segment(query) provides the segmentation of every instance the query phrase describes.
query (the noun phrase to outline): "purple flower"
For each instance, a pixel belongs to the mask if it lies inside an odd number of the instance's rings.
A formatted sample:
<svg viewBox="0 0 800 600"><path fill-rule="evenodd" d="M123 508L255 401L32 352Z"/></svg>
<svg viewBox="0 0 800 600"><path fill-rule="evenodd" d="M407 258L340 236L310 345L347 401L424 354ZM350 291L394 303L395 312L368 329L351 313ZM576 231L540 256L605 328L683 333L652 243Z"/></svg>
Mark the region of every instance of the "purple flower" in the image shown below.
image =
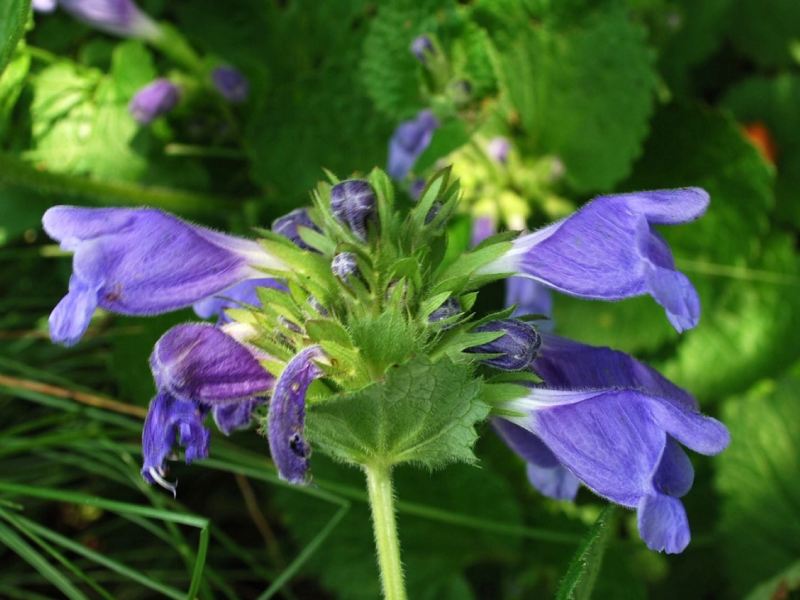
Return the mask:
<svg viewBox="0 0 800 600"><path fill-rule="evenodd" d="M376 199L374 191L367 181L354 179L341 182L333 186L331 190L331 212L337 220L347 225L354 234L362 241L366 241L367 237L366 224L375 214Z"/></svg>
<svg viewBox="0 0 800 600"><path fill-rule="evenodd" d="M459 302L456 298L450 297L441 305L437 308L429 315L428 320L429 323L435 323L452 317L462 312L462 309Z"/></svg>
<svg viewBox="0 0 800 600"><path fill-rule="evenodd" d="M358 273L358 267L355 254L348 252L342 252L335 255L332 260L331 267L333 274L342 281L347 282L354 274Z"/></svg>
<svg viewBox="0 0 800 600"><path fill-rule="evenodd" d="M287 238L300 248L307 250L311 249L301 238L298 231L298 227L305 227L313 230L319 232L319 228L314 224L310 217L306 208L297 208L273 221L272 227L272 231Z"/></svg>
<svg viewBox="0 0 800 600"><path fill-rule="evenodd" d="M495 137L487 144L487 153L492 159L501 164L506 164L510 150L510 142L505 137Z"/></svg>
<svg viewBox="0 0 800 600"><path fill-rule="evenodd" d="M430 144L435 130L439 127L439 122L431 110L423 110L413 119L403 122L397 127L390 140L387 171L391 177L398 180L404 178L409 172L418 158Z"/></svg>
<svg viewBox="0 0 800 600"><path fill-rule="evenodd" d="M420 35L413 40L410 47L411 52L421 63L426 64L429 55L431 55L436 51L429 36L425 35Z"/></svg>
<svg viewBox="0 0 800 600"><path fill-rule="evenodd" d="M570 474L596 493L618 504L637 509L640 534L650 549L672 553L682 552L690 540L688 521L680 498L691 488L693 477L692 465L680 445L684 445L697 452L709 455L721 452L729 443L729 433L720 422L700 414L695 399L655 371L621 352L584 345L544 333L543 343L532 368L545 382L534 387L526 397L509 402L505 409L519 412L519 417L503 417L518 427L512 429L501 423L498 428L511 446L529 461L532 481L542 492L559 499L573 496L575 486ZM551 454L542 451L543 445Z"/></svg>
<svg viewBox="0 0 800 600"><path fill-rule="evenodd" d="M59 6L74 17L88 25L110 34L126 37L134 37L152 40L157 38L160 34L157 24L143 12L139 8L132 0L58 0Z"/></svg>
<svg viewBox="0 0 800 600"><path fill-rule="evenodd" d="M75 252L68 293L50 314L50 333L54 341L68 345L76 343L87 329L94 310L98 307L117 313L131 315L152 315L182 308L227 289L244 280L263 276L254 266L280 268L282 264L264 251L257 242L227 235L187 223L171 215L155 209L91 208L55 206L43 215L43 227L50 237L60 242L62 249Z"/></svg>
<svg viewBox="0 0 800 600"><path fill-rule="evenodd" d="M579 297L606 300L615 300L649 294L664 307L668 318L677 331L693 328L699 320L700 304L696 291L686 276L675 269L674 260L666 243L654 229L653 225L685 223L701 217L708 205L708 193L698 188L670 189L598 197L574 214L543 229L517 238L506 254L480 270L479 274L493 274L508 273L531 278L560 292Z"/></svg>
<svg viewBox="0 0 800 600"><path fill-rule="evenodd" d="M250 351L215 327L205 324L187 324L173 327L157 342L150 358L150 365L158 391L149 408L142 435L143 459L142 476L150 483L157 483L174 492L175 486L165 480L165 463L176 441L185 448L185 459L187 463L207 457L210 433L203 423L205 417L210 410L218 427L226 435L234 430L247 426L253 410L262 400L256 397L270 390L275 380L262 367Z"/></svg>
<svg viewBox="0 0 800 600"><path fill-rule="evenodd" d="M203 319L217 317L220 323L226 323L230 321L225 312L229 308L240 308L244 306L261 306L257 292L259 288L271 288L286 291L286 286L276 280L268 278L246 280L206 298L194 303L193 308L196 314Z"/></svg>
<svg viewBox="0 0 800 600"><path fill-rule="evenodd" d="M249 83L246 77L237 69L229 66L222 66L214 69L211 74L212 83L220 94L228 101L232 103L241 103L247 100L249 93Z"/></svg>
<svg viewBox="0 0 800 600"><path fill-rule="evenodd" d="M496 221L492 216L486 215L474 217L472 222L471 239L470 243L473 248L477 246L486 239L497 233L497 225Z"/></svg>
<svg viewBox="0 0 800 600"><path fill-rule="evenodd" d="M138 90L130 102L128 108L131 115L139 124L147 125L158 117L171 111L177 104L180 98L180 92L178 87L167 79L159 78Z"/></svg>
<svg viewBox="0 0 800 600"><path fill-rule="evenodd" d="M513 319L502 319L493 321L477 327L472 331L477 332L505 332L502 336L488 343L466 349L467 353L490 354L499 354L495 357L482 360L482 363L506 371L518 371L529 367L536 356L541 344L541 337L535 328L525 322Z"/></svg>
<svg viewBox="0 0 800 600"><path fill-rule="evenodd" d="M269 407L268 424L270 452L281 478L291 483L298 484L306 483L310 447L303 437L305 414L305 399L308 387L316 379L322 377L323 373L314 361L324 356L319 346L312 346L301 351L290 360L276 383Z"/></svg>

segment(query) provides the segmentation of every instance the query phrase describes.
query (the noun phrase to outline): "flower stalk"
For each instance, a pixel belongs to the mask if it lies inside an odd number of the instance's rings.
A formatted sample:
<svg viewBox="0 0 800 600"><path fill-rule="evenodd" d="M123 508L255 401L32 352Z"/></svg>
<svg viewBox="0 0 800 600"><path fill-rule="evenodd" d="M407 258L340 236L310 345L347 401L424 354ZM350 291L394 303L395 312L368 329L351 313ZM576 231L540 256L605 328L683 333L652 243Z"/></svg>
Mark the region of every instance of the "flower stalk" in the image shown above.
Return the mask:
<svg viewBox="0 0 800 600"><path fill-rule="evenodd" d="M395 514L393 490L391 476L391 466L372 464L364 467L367 479L368 493L373 522L373 527L378 557L378 562L385 600L407 600L406 595Z"/></svg>

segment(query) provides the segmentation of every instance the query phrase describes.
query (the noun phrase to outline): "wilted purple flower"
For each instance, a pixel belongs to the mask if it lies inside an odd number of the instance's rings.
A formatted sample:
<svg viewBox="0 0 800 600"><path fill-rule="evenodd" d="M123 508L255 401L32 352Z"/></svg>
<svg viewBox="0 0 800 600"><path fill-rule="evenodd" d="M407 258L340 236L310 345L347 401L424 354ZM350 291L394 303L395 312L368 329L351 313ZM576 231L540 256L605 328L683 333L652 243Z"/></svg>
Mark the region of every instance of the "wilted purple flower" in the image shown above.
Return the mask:
<svg viewBox="0 0 800 600"><path fill-rule="evenodd" d="M160 33L158 25L148 16L131 0L58 0L58 5L74 17L90 26L111 34L126 37L134 37L151 40L157 38Z"/></svg>
<svg viewBox="0 0 800 600"><path fill-rule="evenodd" d="M248 79L237 69L229 66L222 66L214 69L211 74L211 78L214 85L218 92L228 101L232 103L241 103L247 100L250 88Z"/></svg>
<svg viewBox="0 0 800 600"><path fill-rule="evenodd" d="M308 387L316 379L324 374L314 361L324 356L319 346L312 346L301 351L290 360L276 383L269 407L268 422L269 444L271 455L281 478L291 483L301 484L306 482L306 478L310 448L303 436L305 416L305 399Z"/></svg>
<svg viewBox="0 0 800 600"><path fill-rule="evenodd" d="M439 127L439 122L431 110L423 110L413 119L403 122L397 127L390 140L387 171L393 179L403 179L409 172L418 158L430 144L435 130Z"/></svg>
<svg viewBox="0 0 800 600"><path fill-rule="evenodd" d="M159 78L138 90L130 102L128 108L131 115L138 123L145 125L172 110L177 104L180 98L180 92L177 86L165 78Z"/></svg>
<svg viewBox="0 0 800 600"><path fill-rule="evenodd" d="M506 273L529 277L563 293L579 297L614 301L648 293L665 308L668 318L677 331L693 328L699 320L700 304L696 291L686 276L675 269L674 260L666 243L654 229L653 225L685 223L696 219L706 211L709 195L698 187L671 190L659 190L598 197L572 215L540 230L517 238L506 254L478 271L479 274Z"/></svg>
<svg viewBox="0 0 800 600"><path fill-rule="evenodd" d="M484 359L483 363L502 370L511 371L516 371L528 368L536 356L541 344L541 337L535 328L527 323L513 319L499 319L474 328L473 332L505 332L502 336L490 342L466 349L465 352L483 354L500 354L496 357Z"/></svg>
<svg viewBox="0 0 800 600"><path fill-rule="evenodd" d="M57 0L32 0L31 4L34 11L38 12L47 13L51 12L55 10L57 4Z"/></svg>
<svg viewBox="0 0 800 600"><path fill-rule="evenodd" d="M220 323L226 323L230 321L225 312L229 308L240 308L246 306L261 306L258 294L258 288L271 288L286 291L287 289L285 285L271 278L246 279L227 289L221 291L198 302L194 303L193 308L196 314L203 319L208 319L212 317L217 317Z"/></svg>
<svg viewBox="0 0 800 600"><path fill-rule="evenodd" d="M312 249L301 239L298 231L298 227L305 227L313 230L319 232L319 228L314 224L310 217L306 208L297 208L273 221L272 227L272 231L287 238L300 248L308 250Z"/></svg>
<svg viewBox="0 0 800 600"><path fill-rule="evenodd" d="M70 279L69 292L50 314L50 333L54 341L68 345L76 343L88 327L92 314L97 307L126 315L151 315L183 308L245 280L264 276L255 267L282 268L282 263L270 255L256 242L223 234L187 223L171 215L155 209L56 207L47 210L43 217L44 230L65 249L74 252L73 273Z"/></svg>
<svg viewBox="0 0 800 600"><path fill-rule="evenodd" d="M486 239L497 233L497 225L496 221L492 216L486 215L482 215L473 219L472 224L471 239L470 243L473 248L477 246Z"/></svg>
<svg viewBox="0 0 800 600"><path fill-rule="evenodd" d="M672 553L681 552L689 542L690 535L687 517L679 498L687 493L693 482L693 466L679 444L706 455L720 453L729 443L729 435L723 424L700 414L695 399L650 368L621 352L584 345L544 333L543 344L532 368L545 382L534 387L527 396L510 402L503 408L520 413L520 417L503 417L528 433L501 425L501 432L511 446L530 461L534 474L532 481L543 493L564 499L574 493L574 482L561 466L596 493L618 504L637 509L640 534L650 549ZM540 451L543 443L560 465L552 465L551 456ZM549 473L538 472L541 462L551 469Z"/></svg>
<svg viewBox="0 0 800 600"><path fill-rule="evenodd" d="M332 260L331 267L333 274L342 281L347 282L351 276L358 272L358 267L355 253L348 252L342 252L335 255Z"/></svg>
<svg viewBox="0 0 800 600"><path fill-rule="evenodd" d="M487 144L487 152L490 157L497 162L502 164L506 164L510 150L510 142L505 137L495 137Z"/></svg>
<svg viewBox="0 0 800 600"><path fill-rule="evenodd" d="M347 225L354 234L362 241L366 241L367 237L366 223L375 215L376 198L374 191L367 181L354 179L341 182L333 186L331 190L331 212L337 220Z"/></svg>
<svg viewBox="0 0 800 600"><path fill-rule="evenodd" d="M203 423L205 417L210 410L218 427L225 435L248 424L253 410L262 400L257 397L272 388L275 379L263 369L250 351L215 327L204 324L187 324L173 327L157 342L150 358L150 365L158 391L149 408L142 435L143 459L142 475L149 483L157 483L174 492L176 487L165 480L165 463L176 441L185 448L185 459L187 463L207 457L210 433Z"/></svg>
<svg viewBox="0 0 800 600"><path fill-rule="evenodd" d="M412 53L421 63L426 64L429 55L433 54L435 50L433 43L428 35L420 35L413 40L410 47Z"/></svg>

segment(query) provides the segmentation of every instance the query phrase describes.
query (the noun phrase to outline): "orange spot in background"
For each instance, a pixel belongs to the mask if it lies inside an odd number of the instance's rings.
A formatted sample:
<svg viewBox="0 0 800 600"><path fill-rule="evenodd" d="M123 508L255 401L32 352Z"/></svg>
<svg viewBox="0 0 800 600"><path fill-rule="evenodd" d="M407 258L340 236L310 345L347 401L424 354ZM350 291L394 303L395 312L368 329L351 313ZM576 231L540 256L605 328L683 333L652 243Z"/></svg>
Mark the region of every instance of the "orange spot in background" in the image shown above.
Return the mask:
<svg viewBox="0 0 800 600"><path fill-rule="evenodd" d="M769 130L764 123L758 121L743 125L743 131L746 138L751 142L767 161L774 165L777 158L777 147Z"/></svg>

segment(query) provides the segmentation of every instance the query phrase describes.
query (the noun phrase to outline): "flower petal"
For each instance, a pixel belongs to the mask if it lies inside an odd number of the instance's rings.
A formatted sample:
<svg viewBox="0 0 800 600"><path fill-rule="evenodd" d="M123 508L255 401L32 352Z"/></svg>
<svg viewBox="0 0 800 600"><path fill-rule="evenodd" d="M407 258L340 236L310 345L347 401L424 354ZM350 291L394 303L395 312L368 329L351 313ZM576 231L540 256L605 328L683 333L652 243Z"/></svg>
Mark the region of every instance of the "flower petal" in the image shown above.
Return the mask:
<svg viewBox="0 0 800 600"><path fill-rule="evenodd" d="M248 400L214 405L212 412L213 417L218 429L226 435L230 435L233 431L248 427L252 419L252 412L260 405L266 401L260 398L253 398Z"/></svg>
<svg viewBox="0 0 800 600"><path fill-rule="evenodd" d="M57 305L49 316L49 328L52 341L68 346L76 344L85 333L90 323L93 314L97 306L97 291L89 288L74 277L70 278L69 292Z"/></svg>
<svg viewBox="0 0 800 600"><path fill-rule="evenodd" d="M673 554L682 552L688 545L691 537L687 516L682 503L679 499L660 494L644 496L638 506L637 512L639 532L641 537L650 549Z"/></svg>
<svg viewBox="0 0 800 600"><path fill-rule="evenodd" d="M563 293L585 298L611 300L649 294L664 307L673 326L680 331L695 326L699 318L699 302L693 287L686 277L676 271L668 248L652 229L650 224L678 224L698 218L708 206L708 195L698 188L672 189L598 197L571 216L544 229L518 238L513 247L505 256L482 269L482 273L514 273L530 277Z"/></svg>
<svg viewBox="0 0 800 600"><path fill-rule="evenodd" d="M685 452L675 440L668 438L661 460L653 478L654 487L663 494L679 498L685 495L692 488L694 477L694 470L691 462Z"/></svg>
<svg viewBox="0 0 800 600"><path fill-rule="evenodd" d="M322 356L319 346L312 346L300 352L289 361L276 384L269 407L268 422L270 451L281 478L291 483L301 484L306 482L306 478L310 448L303 436L305 413L305 396L309 385L324 374L314 361Z"/></svg>
<svg viewBox="0 0 800 600"><path fill-rule="evenodd" d="M193 304L193 310L200 318L207 319L214 317L218 317L220 323L226 323L230 321L225 312L228 308L240 308L250 306L259 307L261 303L258 295L258 288L269 288L286 291L286 286L274 279L268 278L259 278L255 279L248 279Z"/></svg>
<svg viewBox="0 0 800 600"><path fill-rule="evenodd" d="M156 344L150 358L150 366L159 389L168 391L177 398L208 404L215 404L237 399L248 401L253 395L264 393L272 387L274 380L261 366L250 350L210 324L185 324L174 327L162 336Z"/></svg>

